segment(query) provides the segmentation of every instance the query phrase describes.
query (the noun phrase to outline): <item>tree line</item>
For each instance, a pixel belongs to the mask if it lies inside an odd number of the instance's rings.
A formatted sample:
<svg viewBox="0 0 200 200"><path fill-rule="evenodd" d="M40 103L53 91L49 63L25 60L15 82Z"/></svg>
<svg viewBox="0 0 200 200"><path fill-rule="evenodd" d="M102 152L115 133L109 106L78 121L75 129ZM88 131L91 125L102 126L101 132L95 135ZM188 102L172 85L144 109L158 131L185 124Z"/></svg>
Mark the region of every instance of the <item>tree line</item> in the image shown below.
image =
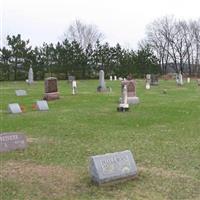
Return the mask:
<svg viewBox="0 0 200 200"><path fill-rule="evenodd" d="M91 78L96 78L100 69L104 70L107 77L111 75L115 75L124 77L131 73L136 77L144 77L144 74L149 73L159 73L160 71L159 61L154 54L153 49L148 45L141 46L136 52L131 49L125 49L119 43L114 46L110 46L108 42L102 43L101 40L103 36L95 25L87 25L78 20L77 20L72 24L70 25L67 31L64 35L63 41L56 44L50 43L51 44L44 43L39 47L37 46L33 48L30 44L30 40L23 40L20 34L16 35L7 35L7 45L0 49L0 80L25 80L28 75L28 69L32 66L34 73L34 79L39 80L44 79L46 75L51 76L56 76L60 79L66 79L68 75L74 75L78 78L82 79Z"/></svg>
<svg viewBox="0 0 200 200"><path fill-rule="evenodd" d="M145 39L139 44L142 46L148 46L154 53L159 61L160 68L162 73L165 74L170 71L170 69L177 73L181 72L182 74L186 73L190 75L200 76L200 20L188 20L190 21L183 20L179 20L171 16L166 16L156 20L147 26Z"/></svg>

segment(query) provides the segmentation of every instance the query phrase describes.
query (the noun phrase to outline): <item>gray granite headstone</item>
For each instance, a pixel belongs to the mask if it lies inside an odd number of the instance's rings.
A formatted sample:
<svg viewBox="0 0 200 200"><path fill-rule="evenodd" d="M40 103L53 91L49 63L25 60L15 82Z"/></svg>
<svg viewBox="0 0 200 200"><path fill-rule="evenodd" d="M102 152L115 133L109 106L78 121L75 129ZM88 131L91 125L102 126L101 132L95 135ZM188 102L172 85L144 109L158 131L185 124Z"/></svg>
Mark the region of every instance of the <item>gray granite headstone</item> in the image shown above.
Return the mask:
<svg viewBox="0 0 200 200"><path fill-rule="evenodd" d="M25 135L20 133L3 133L1 134L0 135L0 152L5 152L14 150L19 149L25 149L27 147L27 143Z"/></svg>
<svg viewBox="0 0 200 200"><path fill-rule="evenodd" d="M116 181L130 179L134 178L137 174L137 168L132 154L131 151L127 150L126 151L111 153L100 155L93 156L91 157L90 166L90 171L91 177L94 182L99 185L102 184Z"/></svg>
<svg viewBox="0 0 200 200"><path fill-rule="evenodd" d="M8 112L11 113L15 114L20 113L22 113L22 111L18 103L11 103L13 104L9 104L8 107Z"/></svg>
<svg viewBox="0 0 200 200"><path fill-rule="evenodd" d="M16 96L26 96L27 94L28 93L24 90L15 90Z"/></svg>
<svg viewBox="0 0 200 200"><path fill-rule="evenodd" d="M32 84L34 82L33 77L33 71L31 66L28 73L28 84Z"/></svg>
<svg viewBox="0 0 200 200"><path fill-rule="evenodd" d="M40 100L36 102L36 103L38 110L43 111L45 111L49 110L48 104L46 100Z"/></svg>

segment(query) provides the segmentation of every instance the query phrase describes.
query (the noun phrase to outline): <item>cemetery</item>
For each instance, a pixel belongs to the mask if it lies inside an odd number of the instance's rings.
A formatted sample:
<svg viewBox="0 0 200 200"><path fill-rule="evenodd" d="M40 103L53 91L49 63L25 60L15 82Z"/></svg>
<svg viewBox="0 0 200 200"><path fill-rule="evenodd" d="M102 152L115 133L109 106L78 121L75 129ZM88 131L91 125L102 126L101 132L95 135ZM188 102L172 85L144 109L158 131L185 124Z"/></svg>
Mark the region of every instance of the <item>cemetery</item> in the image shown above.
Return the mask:
<svg viewBox="0 0 200 200"><path fill-rule="evenodd" d="M1 181L0 188L1 197L6 200L15 199L53 200L62 199L155 199L200 199L200 186L200 161L199 157L200 153L199 121L200 117L200 89L196 79L191 78L189 83L185 80L181 87L176 83L176 79L165 80L159 77L159 85L146 90L145 86L146 80L127 77L121 81L110 81L110 76L106 79L84 80L72 80L71 84L64 80L57 80L53 78L49 78L30 85L24 81L10 82L1 82L0 94L1 108L0 160L1 164L0 177ZM111 92L100 92L96 89L99 84L103 86L108 85L112 88ZM19 89L28 95L17 96L15 91ZM130 98L137 97L140 101L132 105ZM25 113L20 109L22 105L26 108ZM44 93L47 100L43 100ZM117 112L116 107L121 112Z"/></svg>
<svg viewBox="0 0 200 200"><path fill-rule="evenodd" d="M160 2L156 0L148 1L69 1L6 1L1 5L0 36L0 200L200 200L200 18L193 18L200 15L198 3L185 2L180 0Z"/></svg>

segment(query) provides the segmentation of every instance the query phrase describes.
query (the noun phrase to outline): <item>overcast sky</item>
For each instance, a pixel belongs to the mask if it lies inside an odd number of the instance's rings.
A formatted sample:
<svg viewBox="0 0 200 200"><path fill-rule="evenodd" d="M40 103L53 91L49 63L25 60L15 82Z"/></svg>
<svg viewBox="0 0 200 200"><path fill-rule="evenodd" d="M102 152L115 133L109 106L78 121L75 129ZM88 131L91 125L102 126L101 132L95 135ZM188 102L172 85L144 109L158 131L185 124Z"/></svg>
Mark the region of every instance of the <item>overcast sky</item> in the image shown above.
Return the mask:
<svg viewBox="0 0 200 200"><path fill-rule="evenodd" d="M105 35L105 41L108 41L111 45L115 45L118 42L125 47L133 48L136 49L138 42L145 36L145 27L154 20L165 15L173 15L177 18L182 19L196 19L200 18L200 0L1 0L1 26L3 31L2 35L4 36L8 34L11 35L20 33L23 39L30 39L31 44L40 46L44 42L50 43L51 42L55 43L61 39L68 26L75 20L78 19L85 23L93 24L97 25L98 29Z"/></svg>

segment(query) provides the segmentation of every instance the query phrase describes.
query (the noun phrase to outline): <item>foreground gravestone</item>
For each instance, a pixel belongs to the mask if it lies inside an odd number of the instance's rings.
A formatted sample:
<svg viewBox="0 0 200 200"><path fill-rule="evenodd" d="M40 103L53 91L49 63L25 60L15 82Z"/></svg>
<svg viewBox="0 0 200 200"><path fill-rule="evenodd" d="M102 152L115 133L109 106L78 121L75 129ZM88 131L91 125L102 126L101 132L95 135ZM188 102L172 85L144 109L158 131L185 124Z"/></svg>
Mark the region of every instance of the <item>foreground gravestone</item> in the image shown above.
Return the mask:
<svg viewBox="0 0 200 200"><path fill-rule="evenodd" d="M44 97L43 99L48 101L50 100L54 100L59 99L59 94L57 86L57 78L53 77L48 77L50 78L46 78L45 81L45 92Z"/></svg>
<svg viewBox="0 0 200 200"><path fill-rule="evenodd" d="M16 96L27 96L27 92L24 90L15 90Z"/></svg>
<svg viewBox="0 0 200 200"><path fill-rule="evenodd" d="M8 112L14 114L22 113L21 107L20 107L18 103L11 103L13 104L9 104L8 107Z"/></svg>
<svg viewBox="0 0 200 200"><path fill-rule="evenodd" d="M121 91L123 95L123 89L125 84L127 87L127 103L130 104L137 104L139 103L139 99L136 95L136 91L135 82L130 75L129 77L128 75L127 80L121 82Z"/></svg>
<svg viewBox="0 0 200 200"><path fill-rule="evenodd" d="M111 153L106 154L102 155L93 156L91 157L90 166L90 174L93 182L99 185L106 183L113 182L121 180L126 180L134 178L137 174L137 168L132 154L131 151L127 150L126 151Z"/></svg>
<svg viewBox="0 0 200 200"><path fill-rule="evenodd" d="M17 133L3 133L1 134L0 135L0 152L5 152L14 150L19 149L25 149L27 147L27 143L26 138L24 135L25 134Z"/></svg>
<svg viewBox="0 0 200 200"><path fill-rule="evenodd" d="M43 111L48 111L49 109L47 101L43 100L39 100L36 102L36 106L38 110Z"/></svg>

